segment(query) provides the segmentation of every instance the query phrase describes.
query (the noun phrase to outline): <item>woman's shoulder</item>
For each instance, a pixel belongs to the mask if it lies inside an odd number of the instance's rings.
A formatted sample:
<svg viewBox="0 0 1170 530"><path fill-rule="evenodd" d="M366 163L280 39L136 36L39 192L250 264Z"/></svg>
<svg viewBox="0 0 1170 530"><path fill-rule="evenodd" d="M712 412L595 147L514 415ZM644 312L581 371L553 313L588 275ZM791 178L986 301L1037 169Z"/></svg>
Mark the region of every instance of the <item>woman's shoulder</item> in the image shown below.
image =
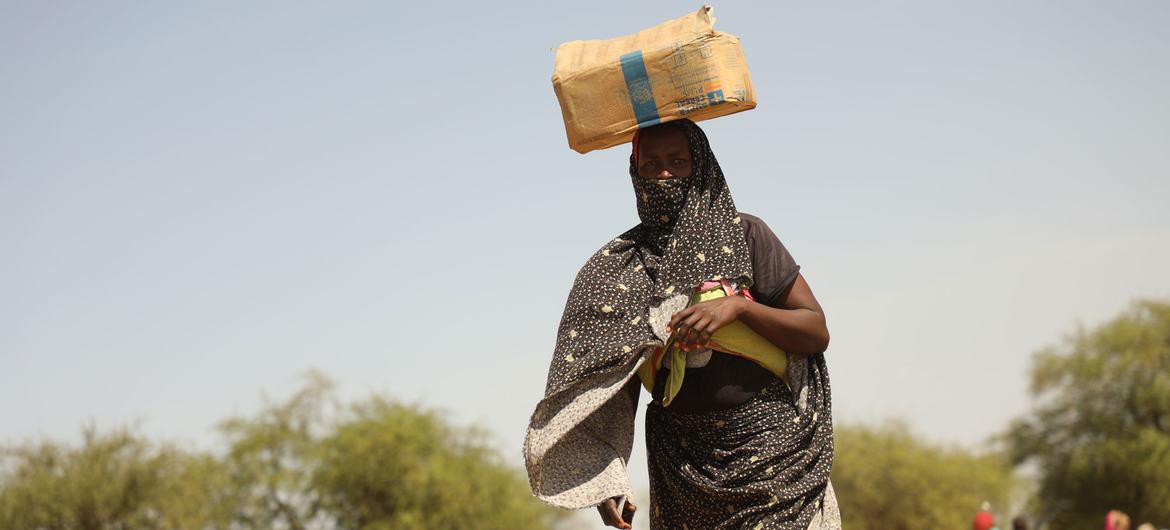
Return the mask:
<svg viewBox="0 0 1170 530"><path fill-rule="evenodd" d="M739 223L743 228L747 240L751 249L756 252L771 253L775 252L788 253L778 236L766 222L757 216L744 212L738 212Z"/></svg>
<svg viewBox="0 0 1170 530"><path fill-rule="evenodd" d="M763 222L759 217L754 215L747 212L739 211L738 214L741 218L741 219L745 220L749 222Z"/></svg>
<svg viewBox="0 0 1170 530"><path fill-rule="evenodd" d="M767 224L759 217L740 211L739 216L749 248L753 268L754 280L752 288L757 300L768 305L774 305L779 294L790 285L799 272L800 268L784 245Z"/></svg>
<svg viewBox="0 0 1170 530"><path fill-rule="evenodd" d="M767 223L757 216L744 212L738 212L738 216L745 232L745 235L750 242L759 239L769 239L776 238L774 233Z"/></svg>

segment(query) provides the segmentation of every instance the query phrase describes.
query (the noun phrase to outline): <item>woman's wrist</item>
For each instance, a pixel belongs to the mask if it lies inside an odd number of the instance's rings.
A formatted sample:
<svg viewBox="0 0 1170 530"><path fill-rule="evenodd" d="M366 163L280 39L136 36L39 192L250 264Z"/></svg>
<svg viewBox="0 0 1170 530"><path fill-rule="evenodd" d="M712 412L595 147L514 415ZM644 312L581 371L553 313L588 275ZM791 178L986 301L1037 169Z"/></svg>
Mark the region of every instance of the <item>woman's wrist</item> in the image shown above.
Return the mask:
<svg viewBox="0 0 1170 530"><path fill-rule="evenodd" d="M751 307L754 302L746 297L739 296L735 297L736 303L734 307L735 315L736 319L740 319L748 313Z"/></svg>

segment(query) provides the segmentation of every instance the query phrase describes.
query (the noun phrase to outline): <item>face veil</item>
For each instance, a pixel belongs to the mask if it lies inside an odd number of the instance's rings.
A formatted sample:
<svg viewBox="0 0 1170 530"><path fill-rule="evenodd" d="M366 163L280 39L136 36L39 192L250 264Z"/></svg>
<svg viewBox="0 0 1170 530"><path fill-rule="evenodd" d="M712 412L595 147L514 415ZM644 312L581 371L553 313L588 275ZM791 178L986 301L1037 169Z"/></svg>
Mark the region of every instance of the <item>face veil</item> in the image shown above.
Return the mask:
<svg viewBox="0 0 1170 530"><path fill-rule="evenodd" d="M693 169L689 178L649 179L639 176L637 156L641 134L636 135L629 170L641 224L630 233L638 244L638 253L649 270L647 274L655 285L654 294L661 299L672 286L677 291L711 279L726 278L738 281L745 287L750 286L752 275L750 257L736 208L722 171L703 131L690 120L682 120L658 126L680 128L688 139Z"/></svg>

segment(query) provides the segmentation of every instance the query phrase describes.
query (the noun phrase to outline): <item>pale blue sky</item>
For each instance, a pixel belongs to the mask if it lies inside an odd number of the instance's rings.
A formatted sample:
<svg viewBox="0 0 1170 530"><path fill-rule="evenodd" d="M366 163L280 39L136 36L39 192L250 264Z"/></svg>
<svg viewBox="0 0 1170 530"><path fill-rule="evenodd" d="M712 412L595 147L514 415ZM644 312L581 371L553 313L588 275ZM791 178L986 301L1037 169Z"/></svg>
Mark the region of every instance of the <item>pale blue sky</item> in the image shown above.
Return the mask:
<svg viewBox="0 0 1170 530"><path fill-rule="evenodd" d="M379 392L448 409L458 421L485 424L516 463L527 417L541 393L559 315L575 270L597 246L636 222L623 146L582 156L568 149L550 82L554 47L565 40L620 36L700 7L680 2L329 2L5 2L0 13L0 442L40 435L69 438L90 418L107 427L139 419L150 434L209 444L215 420L258 408L261 390L284 396L310 366L337 378L347 398ZM838 420L869 421L899 414L930 438L975 446L1029 406L1025 386L1029 355L1082 323L1093 325L1121 311L1134 296L1170 298L1170 44L1170 2L1152 1L719 3L717 28L741 36L760 101L756 110L704 123L740 208L766 220L794 254L827 311L833 339L828 353Z"/></svg>

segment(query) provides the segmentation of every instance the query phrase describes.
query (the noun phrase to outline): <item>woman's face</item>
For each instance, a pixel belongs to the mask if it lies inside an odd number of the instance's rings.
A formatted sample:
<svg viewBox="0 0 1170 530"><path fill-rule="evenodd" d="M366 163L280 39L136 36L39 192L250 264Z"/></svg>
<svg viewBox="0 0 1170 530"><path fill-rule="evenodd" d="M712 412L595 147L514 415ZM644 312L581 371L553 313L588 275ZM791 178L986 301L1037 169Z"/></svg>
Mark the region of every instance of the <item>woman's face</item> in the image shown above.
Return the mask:
<svg viewBox="0 0 1170 530"><path fill-rule="evenodd" d="M639 175L643 178L654 179L687 178L692 174L692 163L689 142L685 133L681 127L668 126L644 130L640 137L637 158Z"/></svg>

